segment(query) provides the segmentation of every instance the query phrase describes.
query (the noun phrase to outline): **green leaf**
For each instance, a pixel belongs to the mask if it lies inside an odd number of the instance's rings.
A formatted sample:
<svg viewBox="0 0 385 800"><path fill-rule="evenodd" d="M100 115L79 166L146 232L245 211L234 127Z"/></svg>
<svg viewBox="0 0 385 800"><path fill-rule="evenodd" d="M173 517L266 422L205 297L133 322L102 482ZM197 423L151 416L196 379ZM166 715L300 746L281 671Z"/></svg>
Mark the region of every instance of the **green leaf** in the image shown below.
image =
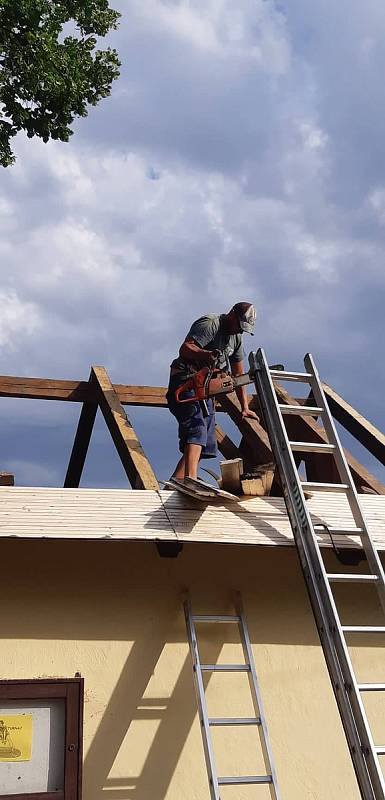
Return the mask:
<svg viewBox="0 0 385 800"><path fill-rule="evenodd" d="M15 160L9 141L19 131L24 130L29 138L37 136L47 142L50 138L67 142L72 134L71 126L75 118L87 116L88 108L110 94L113 81L119 77L120 60L115 49L96 50L97 38L118 27L119 13L110 8L107 0L16 0L0 0L0 166L10 166ZM75 34L62 38L63 26L70 21Z"/></svg>

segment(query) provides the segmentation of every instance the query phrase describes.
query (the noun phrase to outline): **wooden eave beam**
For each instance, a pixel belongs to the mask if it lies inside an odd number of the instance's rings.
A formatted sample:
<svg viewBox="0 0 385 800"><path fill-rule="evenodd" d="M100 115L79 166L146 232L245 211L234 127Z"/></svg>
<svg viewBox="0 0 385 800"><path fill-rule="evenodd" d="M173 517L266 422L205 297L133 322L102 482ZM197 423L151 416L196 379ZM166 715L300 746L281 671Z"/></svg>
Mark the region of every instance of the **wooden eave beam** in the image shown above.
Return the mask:
<svg viewBox="0 0 385 800"><path fill-rule="evenodd" d="M159 484L132 425L120 401L119 396L111 382L105 369L99 366L93 366L91 372L91 379L99 405L131 485L135 489L159 490Z"/></svg>
<svg viewBox="0 0 385 800"><path fill-rule="evenodd" d="M385 435L380 431L362 415L341 397L340 397L336 391L323 382L323 388L326 395L330 410L335 419L351 434L373 455L385 466Z"/></svg>

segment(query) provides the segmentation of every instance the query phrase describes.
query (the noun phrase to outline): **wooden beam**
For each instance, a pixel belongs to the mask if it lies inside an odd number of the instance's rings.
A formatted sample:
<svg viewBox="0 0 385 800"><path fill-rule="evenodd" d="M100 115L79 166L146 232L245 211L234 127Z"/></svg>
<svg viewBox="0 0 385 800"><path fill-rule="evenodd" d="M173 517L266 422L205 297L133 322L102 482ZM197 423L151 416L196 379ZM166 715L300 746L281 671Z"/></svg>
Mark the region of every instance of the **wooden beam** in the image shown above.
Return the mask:
<svg viewBox="0 0 385 800"><path fill-rule="evenodd" d="M20 398L68 401L73 402L96 402L95 387L87 381L74 381L16 377L8 376L0 376L0 396ZM166 387L141 386L120 384L114 384L114 389L117 393L121 403L136 406L166 407Z"/></svg>
<svg viewBox="0 0 385 800"><path fill-rule="evenodd" d="M121 384L115 384L114 387L119 397L121 403L125 405L159 407L167 408L166 396L167 388L165 387L147 386L133 386Z"/></svg>
<svg viewBox="0 0 385 800"><path fill-rule="evenodd" d="M238 448L228 435L224 432L220 425L216 424L215 429L216 433L217 445L219 450L226 460L230 460L235 459L240 457L240 454Z"/></svg>
<svg viewBox="0 0 385 800"><path fill-rule="evenodd" d="M220 403L222 409L226 411L233 420L250 445L256 452L260 460L259 463L266 463L274 460L267 433L258 421L248 418L243 418L239 401L235 393L220 396Z"/></svg>
<svg viewBox="0 0 385 800"><path fill-rule="evenodd" d="M323 388L326 395L330 410L335 419L350 433L373 455L385 466L385 435L380 431L362 415L341 397L337 393L334 389L323 382Z"/></svg>
<svg viewBox="0 0 385 800"><path fill-rule="evenodd" d="M220 462L221 478L221 487L226 491L240 495L242 490L241 483L241 477L243 473L243 462L241 458L236 458Z"/></svg>
<svg viewBox="0 0 385 800"><path fill-rule="evenodd" d="M97 402L94 386L87 381L77 381L9 376L0 376L0 397L8 397L30 399L53 400L82 403L87 402ZM119 398L120 403L124 405L156 407L167 408L166 395L167 387L118 384L112 385ZM217 411L223 410L219 402Z"/></svg>
<svg viewBox="0 0 385 800"><path fill-rule="evenodd" d="M101 410L131 485L134 489L142 489L159 490L159 484L131 423L128 418L104 367L94 366L91 371L91 381L95 388Z"/></svg>
<svg viewBox="0 0 385 800"><path fill-rule="evenodd" d="M255 469L255 472L253 476L249 478L243 478L241 481L242 490L245 495L258 496L265 496L270 494L275 472L275 467L274 463L266 465L261 465Z"/></svg>
<svg viewBox="0 0 385 800"><path fill-rule="evenodd" d="M65 478L64 485L65 488L75 488L79 487L80 482L88 449L98 407L97 403L91 402L84 402L82 408L77 429L71 454Z"/></svg>
<svg viewBox="0 0 385 800"><path fill-rule="evenodd" d="M29 378L6 376L0 376L0 396L7 397L15 397L33 399L41 399L64 400L78 402L84 402L90 399L89 394L92 389L87 381L73 381L55 380L36 378Z"/></svg>
<svg viewBox="0 0 385 800"><path fill-rule="evenodd" d="M0 472L0 486L14 486L14 475L8 472Z"/></svg>
<svg viewBox="0 0 385 800"><path fill-rule="evenodd" d="M362 491L363 487L368 487L373 490L376 494L385 494L385 487L367 470L361 465L359 461L352 456L349 451L344 448L345 455L358 491ZM324 429L317 424L310 417L306 417L297 416L297 433L302 441L313 441L323 443L327 442L327 438ZM300 405L279 383L274 382L277 395L280 402L293 405ZM327 459L328 455L323 455L318 458Z"/></svg>

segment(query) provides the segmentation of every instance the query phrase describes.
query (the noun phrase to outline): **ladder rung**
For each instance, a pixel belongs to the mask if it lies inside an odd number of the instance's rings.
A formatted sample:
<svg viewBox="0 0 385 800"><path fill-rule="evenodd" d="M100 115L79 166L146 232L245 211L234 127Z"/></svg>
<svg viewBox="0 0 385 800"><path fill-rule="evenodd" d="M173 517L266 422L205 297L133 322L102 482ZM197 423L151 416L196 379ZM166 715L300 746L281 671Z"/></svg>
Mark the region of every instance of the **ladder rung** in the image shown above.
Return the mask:
<svg viewBox="0 0 385 800"><path fill-rule="evenodd" d="M250 672L250 666L246 664L236 664L232 665L226 664L217 664L213 665L209 664L201 664L201 671L224 672Z"/></svg>
<svg viewBox="0 0 385 800"><path fill-rule="evenodd" d="M350 582L348 581L357 582L375 582L379 580L377 575L356 574L340 573L342 574L332 573L327 575L330 582Z"/></svg>
<svg viewBox="0 0 385 800"><path fill-rule="evenodd" d="M293 451L304 452L332 453L336 449L335 445L327 443L316 443L306 442L290 441L289 444Z"/></svg>
<svg viewBox="0 0 385 800"><path fill-rule="evenodd" d="M342 630L348 633L385 633L385 626L342 626Z"/></svg>
<svg viewBox="0 0 385 800"><path fill-rule="evenodd" d="M313 526L316 533L319 534L323 533L325 534L329 533L333 536L361 536L363 532L362 528L347 529L330 526L328 526L328 529L320 525L314 524Z"/></svg>
<svg viewBox="0 0 385 800"><path fill-rule="evenodd" d="M240 617L233 615L192 615L192 620L195 622L216 622L225 623L229 622L234 623L240 623Z"/></svg>
<svg viewBox="0 0 385 800"><path fill-rule="evenodd" d="M308 382L314 377L312 374L306 373L290 372L286 371L274 370L269 370L270 374L273 379L289 381Z"/></svg>
<svg viewBox="0 0 385 800"><path fill-rule="evenodd" d="M256 717L252 718L210 718L209 721L210 726L224 726L261 725L261 721L260 717Z"/></svg>
<svg viewBox="0 0 385 800"><path fill-rule="evenodd" d="M377 755L385 755L385 745L381 746L376 746L375 748L375 752L376 750Z"/></svg>
<svg viewBox="0 0 385 800"><path fill-rule="evenodd" d="M218 777L218 785L226 785L265 784L272 783L272 775L267 775L265 776L250 776L228 777Z"/></svg>
<svg viewBox="0 0 385 800"><path fill-rule="evenodd" d="M338 493L346 492L350 488L348 484L338 484L328 483L314 482L303 481L301 484L303 490L306 491L334 492L340 492Z"/></svg>
<svg viewBox="0 0 385 800"><path fill-rule="evenodd" d="M366 691L384 691L385 689L385 684L371 684L367 683L369 684L357 684L359 691L365 692Z"/></svg>
<svg viewBox="0 0 385 800"><path fill-rule="evenodd" d="M320 407L308 406L278 404L282 414L299 415L308 416L318 416L324 412L324 409Z"/></svg>

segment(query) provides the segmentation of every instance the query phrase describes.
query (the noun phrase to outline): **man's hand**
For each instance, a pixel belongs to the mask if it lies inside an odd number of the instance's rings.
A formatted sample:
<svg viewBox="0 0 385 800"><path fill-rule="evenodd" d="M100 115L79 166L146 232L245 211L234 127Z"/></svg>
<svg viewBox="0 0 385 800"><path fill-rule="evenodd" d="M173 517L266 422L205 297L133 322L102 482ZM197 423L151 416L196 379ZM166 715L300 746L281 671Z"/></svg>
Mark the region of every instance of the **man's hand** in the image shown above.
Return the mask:
<svg viewBox="0 0 385 800"><path fill-rule="evenodd" d="M258 416L253 410L249 409L246 409L242 410L242 418L248 418L253 419L259 422L260 421Z"/></svg>
<svg viewBox="0 0 385 800"><path fill-rule="evenodd" d="M216 349L217 350L209 351L205 351L207 354L207 362L208 366L213 367L217 365L218 360L220 356L220 350Z"/></svg>

